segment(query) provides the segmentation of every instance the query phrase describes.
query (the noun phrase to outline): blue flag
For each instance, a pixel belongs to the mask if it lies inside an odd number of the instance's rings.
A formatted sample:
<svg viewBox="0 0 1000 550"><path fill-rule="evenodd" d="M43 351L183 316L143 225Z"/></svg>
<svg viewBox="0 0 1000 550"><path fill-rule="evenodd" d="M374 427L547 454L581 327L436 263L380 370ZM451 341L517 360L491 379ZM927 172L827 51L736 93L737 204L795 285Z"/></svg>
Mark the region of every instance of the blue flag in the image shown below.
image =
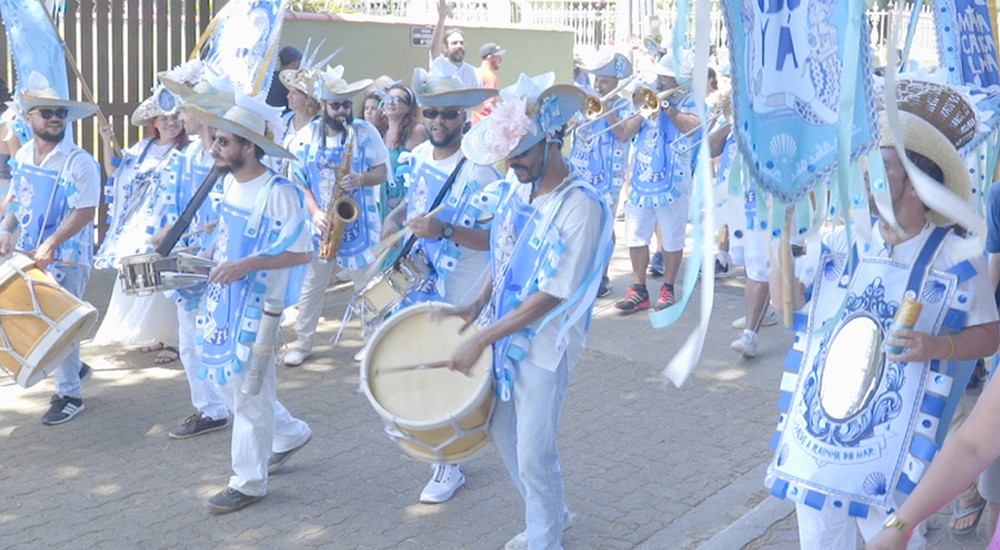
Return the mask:
<svg viewBox="0 0 1000 550"><path fill-rule="evenodd" d="M38 73L48 81L48 85L59 93L61 98L69 98L68 77L62 39L58 35L41 1L37 0L0 0L0 11L5 25L19 85L23 88L29 76L33 73Z"/></svg>
<svg viewBox="0 0 1000 550"><path fill-rule="evenodd" d="M209 50L203 61L217 73L228 75L233 85L252 97L267 96L276 63L276 52L288 0L233 0L222 9L221 20L215 28L209 43Z"/></svg>

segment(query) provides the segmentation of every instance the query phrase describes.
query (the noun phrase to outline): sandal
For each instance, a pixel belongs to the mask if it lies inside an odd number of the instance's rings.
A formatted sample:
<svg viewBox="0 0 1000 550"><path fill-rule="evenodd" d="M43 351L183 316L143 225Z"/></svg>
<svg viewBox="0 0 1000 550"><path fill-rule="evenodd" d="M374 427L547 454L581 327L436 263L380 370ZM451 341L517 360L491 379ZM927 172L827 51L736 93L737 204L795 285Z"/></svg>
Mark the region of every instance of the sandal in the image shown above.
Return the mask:
<svg viewBox="0 0 1000 550"><path fill-rule="evenodd" d="M176 361L179 357L179 352L176 347L163 345L159 353L154 361L157 364L167 364Z"/></svg>
<svg viewBox="0 0 1000 550"><path fill-rule="evenodd" d="M981 498L978 502L968 506L961 506L958 501L955 502L951 520L948 525L947 528L950 533L957 536L969 535L977 530L982 515L987 503L986 498ZM962 529L953 528L951 524L970 516L974 516L974 520L969 527Z"/></svg>
<svg viewBox="0 0 1000 550"><path fill-rule="evenodd" d="M140 348L140 351L144 353L151 353L151 352L163 350L166 346L164 342L159 342L151 346L145 346Z"/></svg>

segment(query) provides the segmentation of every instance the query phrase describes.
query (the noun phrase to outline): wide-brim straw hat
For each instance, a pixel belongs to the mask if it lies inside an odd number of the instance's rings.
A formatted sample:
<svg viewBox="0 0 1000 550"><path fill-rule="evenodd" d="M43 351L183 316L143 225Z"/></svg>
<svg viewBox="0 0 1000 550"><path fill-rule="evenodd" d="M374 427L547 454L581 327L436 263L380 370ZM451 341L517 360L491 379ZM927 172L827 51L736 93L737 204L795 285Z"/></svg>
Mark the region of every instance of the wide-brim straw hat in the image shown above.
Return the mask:
<svg viewBox="0 0 1000 550"><path fill-rule="evenodd" d="M896 87L901 135L904 149L912 151L930 159L942 170L944 177L943 185L965 201L969 201L971 185L969 171L958 151L975 137L978 126L977 110L961 93L947 85L917 80L899 80ZM880 147L893 147L897 145L889 128L887 114L883 109L879 116L880 139ZM945 215L935 210L933 204L927 204L929 221L940 226L947 226L956 222Z"/></svg>
<svg viewBox="0 0 1000 550"><path fill-rule="evenodd" d="M65 108L69 111L65 121L69 123L93 115L99 111L98 105L90 103L71 100L61 98L57 91L51 88L26 89L19 93L22 112L27 113L39 108Z"/></svg>
<svg viewBox="0 0 1000 550"><path fill-rule="evenodd" d="M588 95L573 85L555 85L547 88L535 98L516 96L505 97L503 102L495 106L491 114L466 133L462 142L462 151L469 160L477 164L493 164L523 153L567 124L583 106Z"/></svg>
<svg viewBox="0 0 1000 550"><path fill-rule="evenodd" d="M418 104L424 107L454 107L468 109L479 105L498 94L497 90L486 88L465 88L461 80L454 76L445 77L437 76L418 67L414 72L412 87Z"/></svg>
<svg viewBox="0 0 1000 550"><path fill-rule="evenodd" d="M158 116L172 116L178 114L180 110L180 98L161 85L134 110L130 118L132 124L138 126L145 126L151 124L153 119Z"/></svg>
<svg viewBox="0 0 1000 550"><path fill-rule="evenodd" d="M363 79L349 84L342 76L345 69L341 64L331 69L329 66L326 70L317 74L314 89L313 97L319 101L341 101L350 99L367 88L373 81L370 79Z"/></svg>
<svg viewBox="0 0 1000 550"><path fill-rule="evenodd" d="M279 80L288 89L295 89L311 97L312 97L316 81L316 71L308 68L301 68L297 69L290 69L284 70L279 73Z"/></svg>
<svg viewBox="0 0 1000 550"><path fill-rule="evenodd" d="M260 115L246 108L235 105L230 101L226 109L220 113L221 101L226 94L216 93L211 93L192 97L185 103L184 107L189 109L190 113L210 127L223 130L244 138L256 144L268 155L275 158L284 158L293 159L297 157L271 139L266 122Z"/></svg>

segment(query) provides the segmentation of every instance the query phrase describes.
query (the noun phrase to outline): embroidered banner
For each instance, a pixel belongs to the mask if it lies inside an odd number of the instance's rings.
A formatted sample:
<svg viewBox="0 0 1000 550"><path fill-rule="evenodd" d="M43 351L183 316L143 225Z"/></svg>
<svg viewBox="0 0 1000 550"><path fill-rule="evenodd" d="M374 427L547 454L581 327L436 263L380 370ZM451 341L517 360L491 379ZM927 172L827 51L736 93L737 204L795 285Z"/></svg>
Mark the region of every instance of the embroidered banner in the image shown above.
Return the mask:
<svg viewBox="0 0 1000 550"><path fill-rule="evenodd" d="M247 94L256 97L267 94L276 64L276 52L288 0L235 0L226 6L223 18L214 29L208 44L208 51L203 61L220 74L228 75L233 84Z"/></svg>
<svg viewBox="0 0 1000 550"><path fill-rule="evenodd" d="M934 11L936 33L941 68L948 68L948 82L953 85L969 86L976 88L986 88L1000 85L1000 69L998 65L995 35L989 8L985 0L934 0Z"/></svg>
<svg viewBox="0 0 1000 550"><path fill-rule="evenodd" d="M851 158L856 158L872 147L875 135L876 106L871 87L871 54L865 39L869 34L863 27L852 35L863 37L856 59L843 59L850 25L867 25L861 21L848 22L848 1L806 2L800 0L724 0L724 14L729 28L736 138L754 180L787 205L805 196L818 184L829 179L837 168L838 120L842 94L853 94L854 100L851 134ZM844 69L858 71L855 89L841 90Z"/></svg>

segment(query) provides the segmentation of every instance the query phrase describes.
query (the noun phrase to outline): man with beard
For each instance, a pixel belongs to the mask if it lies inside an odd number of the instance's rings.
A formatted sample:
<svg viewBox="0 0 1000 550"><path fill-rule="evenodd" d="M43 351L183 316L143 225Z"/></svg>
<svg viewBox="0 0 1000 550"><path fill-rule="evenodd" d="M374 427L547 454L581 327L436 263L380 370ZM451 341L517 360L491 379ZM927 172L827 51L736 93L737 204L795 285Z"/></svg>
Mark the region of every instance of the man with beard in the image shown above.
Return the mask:
<svg viewBox="0 0 1000 550"><path fill-rule="evenodd" d="M438 0L437 9L439 16L431 40L431 60L430 69L436 73L451 74L442 70L443 66L451 65L465 88L482 88L481 82L476 73L476 67L464 61L467 50L467 45L464 34L461 30L456 28L445 30L444 25L445 21L452 13L453 6L448 4L447 0Z"/></svg>
<svg viewBox="0 0 1000 550"><path fill-rule="evenodd" d="M553 86L554 73L530 79L523 75L514 89L501 91L504 102L496 106L492 115L474 128L463 139L462 150L470 161L488 165L508 158L517 180L500 184L500 203L491 229L492 277L488 277L475 300L452 310L471 325L490 302L492 323L470 337L455 351L450 367L466 374L482 354L492 347L497 397L489 433L525 503L526 530L512 538L504 547L508 550L561 550L562 531L570 526L570 515L565 503L556 434L571 372L584 352L587 327L604 268L610 256L612 216L606 202L587 181L572 173L561 152L565 124L582 106L584 94L574 86Z"/></svg>
<svg viewBox="0 0 1000 550"><path fill-rule="evenodd" d="M384 238L406 223L418 240L411 251L425 256L432 266L434 274L427 289L409 294L406 304L440 300L453 304L463 303L483 278L488 259L489 221L492 217L489 207L497 202L484 195L485 186L500 179L500 175L492 166L467 163L460 148L468 111L497 93L493 89L465 89L457 78L426 73L418 69L412 86L429 130L429 140L417 146L411 154L408 199L388 215L383 230ZM420 494L420 503L439 503L447 501L466 480L457 464L436 464L431 479ZM446 205L440 213L430 217L423 216L438 205Z"/></svg>
<svg viewBox="0 0 1000 550"><path fill-rule="evenodd" d="M358 287L364 284L364 274L376 258L371 249L380 239L381 226L379 185L387 182L389 153L377 129L365 120L352 120L351 98L363 90L372 82L369 78L349 84L343 77L343 65L321 73L317 78L316 99L321 102L323 117L300 130L292 142L291 151L298 157L290 166L291 178L305 190L307 207L313 221L313 233L317 241L324 239L335 220L327 219L327 208L338 191L358 204L359 219L346 224L337 257L329 260L314 257L310 263L295 324L297 340L292 351L285 355L283 361L286 366L299 366L310 356L323 303L323 294L328 284L335 265L344 269ZM344 154L349 149L352 158L345 162ZM346 166L348 170L338 176L341 168Z"/></svg>
<svg viewBox="0 0 1000 550"><path fill-rule="evenodd" d="M66 124L98 112L96 105L64 99L34 72L29 79L29 89L21 93L21 106L34 137L17 152L14 158L10 196L11 201L0 230L0 255L8 255L14 248L29 252L38 266L47 269L64 288L76 297L82 296L89 277L93 253L93 225L100 192L99 168L93 157L66 138ZM52 425L67 422L85 409L82 399L82 379L90 374L90 367L80 362L78 346L55 369L55 390L49 409L42 419L43 424Z"/></svg>
<svg viewBox="0 0 1000 550"><path fill-rule="evenodd" d="M227 487L205 502L214 514L232 513L261 499L266 494L268 475L282 467L290 457L309 442L312 434L308 424L293 417L276 399L276 381L273 354L256 358L255 351L275 346L276 332L262 331L264 316L274 315L296 301L311 247L302 191L260 162L264 155L290 159L291 154L266 137L268 121L275 119L281 111L237 90L235 104L221 114L205 106L218 104L198 95L189 100L190 113L212 128L212 154L215 168L227 172L221 181L222 197L218 208L219 220L210 252L216 263L209 274L203 307L197 326L201 329L202 361L200 377L213 381L233 415L231 458L233 474ZM263 366L260 390L256 394L244 384L253 365Z"/></svg>

